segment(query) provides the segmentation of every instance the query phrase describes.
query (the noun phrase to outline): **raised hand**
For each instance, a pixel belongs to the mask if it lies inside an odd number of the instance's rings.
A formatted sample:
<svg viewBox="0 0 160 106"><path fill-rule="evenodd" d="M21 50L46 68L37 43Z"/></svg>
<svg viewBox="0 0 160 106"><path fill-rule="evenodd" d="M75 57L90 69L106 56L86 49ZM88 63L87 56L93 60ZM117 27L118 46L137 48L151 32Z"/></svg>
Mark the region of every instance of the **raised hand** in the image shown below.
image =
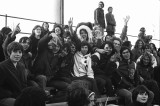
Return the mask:
<svg viewBox="0 0 160 106"><path fill-rule="evenodd" d="M71 26L73 25L73 16L71 19L71 16L68 22L68 25Z"/></svg>
<svg viewBox="0 0 160 106"><path fill-rule="evenodd" d="M130 18L129 14L128 16L125 17L124 20L125 25L127 25L128 22Z"/></svg>
<svg viewBox="0 0 160 106"><path fill-rule="evenodd" d="M13 30L11 37L13 37L17 34L21 32L21 30L19 26L20 23L19 22Z"/></svg>

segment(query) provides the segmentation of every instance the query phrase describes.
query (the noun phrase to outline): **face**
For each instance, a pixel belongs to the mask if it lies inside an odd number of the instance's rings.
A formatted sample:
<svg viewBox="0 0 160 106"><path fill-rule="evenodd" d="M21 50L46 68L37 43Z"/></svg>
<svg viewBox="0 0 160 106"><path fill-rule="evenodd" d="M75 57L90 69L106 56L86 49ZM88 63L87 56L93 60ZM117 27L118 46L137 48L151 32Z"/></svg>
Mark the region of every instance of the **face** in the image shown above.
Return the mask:
<svg viewBox="0 0 160 106"><path fill-rule="evenodd" d="M68 51L67 48L64 48L61 53L62 58L63 57L68 55Z"/></svg>
<svg viewBox="0 0 160 106"><path fill-rule="evenodd" d="M112 13L113 9L114 8L109 8L108 12Z"/></svg>
<svg viewBox="0 0 160 106"><path fill-rule="evenodd" d="M150 49L153 50L154 50L154 45L152 44L150 44Z"/></svg>
<svg viewBox="0 0 160 106"><path fill-rule="evenodd" d="M34 30L35 34L35 37L38 39L40 39L41 32L41 28L39 27L38 27Z"/></svg>
<svg viewBox="0 0 160 106"><path fill-rule="evenodd" d="M101 8L103 8L103 6L104 8L103 3L100 2L98 7Z"/></svg>
<svg viewBox="0 0 160 106"><path fill-rule="evenodd" d="M49 26L46 22L45 24L44 22L43 27L45 30L48 30Z"/></svg>
<svg viewBox="0 0 160 106"><path fill-rule="evenodd" d="M23 49L24 51L28 49L30 45L30 41L28 40L25 41L27 42L23 42L19 43L23 46Z"/></svg>
<svg viewBox="0 0 160 106"><path fill-rule="evenodd" d="M148 55L147 57L146 55L143 59L143 63L144 65L148 65L150 60L149 59Z"/></svg>
<svg viewBox="0 0 160 106"><path fill-rule="evenodd" d="M109 55L110 55L112 51L112 49L107 43L104 48L104 49L108 56Z"/></svg>
<svg viewBox="0 0 160 106"><path fill-rule="evenodd" d="M75 45L71 45L71 53L74 54L76 50L76 49Z"/></svg>
<svg viewBox="0 0 160 106"><path fill-rule="evenodd" d="M131 59L130 58L130 53L128 49L127 49L123 51L122 54L123 58L127 60Z"/></svg>
<svg viewBox="0 0 160 106"><path fill-rule="evenodd" d="M87 39L87 35L86 31L82 30L80 31L80 35L82 39L82 41L86 41Z"/></svg>
<svg viewBox="0 0 160 106"><path fill-rule="evenodd" d="M138 43L138 47L139 49L142 48L143 43L141 42L143 41L139 41Z"/></svg>
<svg viewBox="0 0 160 106"><path fill-rule="evenodd" d="M22 56L22 51L20 50L16 50L18 51L11 51L10 58L12 62L16 62L20 61L20 60Z"/></svg>
<svg viewBox="0 0 160 106"><path fill-rule="evenodd" d="M86 55L88 51L88 46L86 45L87 46L82 46L81 49L81 53L84 55Z"/></svg>
<svg viewBox="0 0 160 106"><path fill-rule="evenodd" d="M60 35L61 33L61 29L58 27L55 28L55 33L56 35Z"/></svg>
<svg viewBox="0 0 160 106"><path fill-rule="evenodd" d="M148 47L146 47L145 50L145 52L147 52L151 53L151 49Z"/></svg>
<svg viewBox="0 0 160 106"><path fill-rule="evenodd" d="M145 91L145 93L139 93L137 96L137 101L141 103L146 103L148 100L148 95Z"/></svg>
<svg viewBox="0 0 160 106"><path fill-rule="evenodd" d="M135 70L136 69L129 69L129 77L133 79L134 78Z"/></svg>
<svg viewBox="0 0 160 106"><path fill-rule="evenodd" d="M114 47L118 52L120 49L120 42L118 40L114 40L113 43Z"/></svg>
<svg viewBox="0 0 160 106"><path fill-rule="evenodd" d="M65 37L64 40L65 43L71 42L71 38L68 36L69 37Z"/></svg>

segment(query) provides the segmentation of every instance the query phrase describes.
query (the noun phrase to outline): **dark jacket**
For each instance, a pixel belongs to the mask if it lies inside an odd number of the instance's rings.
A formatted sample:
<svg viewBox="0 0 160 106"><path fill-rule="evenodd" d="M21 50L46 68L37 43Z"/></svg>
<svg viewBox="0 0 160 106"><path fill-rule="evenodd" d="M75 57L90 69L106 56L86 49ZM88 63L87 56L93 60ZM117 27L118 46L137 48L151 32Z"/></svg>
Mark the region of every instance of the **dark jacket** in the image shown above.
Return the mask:
<svg viewBox="0 0 160 106"><path fill-rule="evenodd" d="M94 15L95 25L99 25L103 28L105 28L105 23L104 14L104 10L102 8L98 8L94 11ZM98 22L97 23L97 21L98 21Z"/></svg>
<svg viewBox="0 0 160 106"><path fill-rule="evenodd" d="M61 77L65 77L69 78L72 77L73 72L74 58L74 54L70 54L72 53L69 54L66 56L62 58L63 57L59 58L59 64L58 62L59 67L57 72L56 73L55 78L56 76L56 79Z"/></svg>
<svg viewBox="0 0 160 106"><path fill-rule="evenodd" d="M116 22L113 14L109 13L108 12L105 16L107 25L106 31L115 32L115 30Z"/></svg>
<svg viewBox="0 0 160 106"><path fill-rule="evenodd" d="M53 76L57 70L58 66L57 63L58 65L58 58L59 58L58 54L54 54L51 50L48 49L48 43L52 38L51 36L47 35L46 35L42 38L41 38L38 44L38 52L34 62L33 67L32 73L36 75L40 75Z"/></svg>
<svg viewBox="0 0 160 106"><path fill-rule="evenodd" d="M135 71L133 78L130 77L130 73L129 70L133 68L134 66L135 68L135 63L132 61L128 63L128 62L122 60L122 61L119 62L119 66L116 66L119 68L112 70L114 71L113 76L114 81L113 79L113 81L115 84L114 83L115 87L116 87L120 89L122 88L126 89L130 89L137 86L140 82L139 76L136 70Z"/></svg>
<svg viewBox="0 0 160 106"><path fill-rule="evenodd" d="M151 66L146 66L144 65L140 62L138 62L137 65L137 70L139 75L145 80L150 80L154 78L153 75L154 77L154 68L150 65Z"/></svg>
<svg viewBox="0 0 160 106"><path fill-rule="evenodd" d="M27 82L25 74L25 69L24 65L19 62L17 64L16 69L15 67L11 61L12 60L8 59L0 63L0 99L6 98L9 97L16 98L27 85L26 84Z"/></svg>
<svg viewBox="0 0 160 106"><path fill-rule="evenodd" d="M37 54L37 49L38 43L40 39L36 39L32 34L29 38L31 39L30 48L30 50L32 54L32 60L34 60Z"/></svg>
<svg viewBox="0 0 160 106"><path fill-rule="evenodd" d="M106 77L106 76L110 76L108 71L111 71L107 69L106 68L106 67L110 58L112 54L110 55L104 54L100 54L98 53L100 57L100 60L96 55L92 55L92 57L91 57L94 64L93 64L92 68L94 72L94 74L95 76L100 75L102 75Z"/></svg>

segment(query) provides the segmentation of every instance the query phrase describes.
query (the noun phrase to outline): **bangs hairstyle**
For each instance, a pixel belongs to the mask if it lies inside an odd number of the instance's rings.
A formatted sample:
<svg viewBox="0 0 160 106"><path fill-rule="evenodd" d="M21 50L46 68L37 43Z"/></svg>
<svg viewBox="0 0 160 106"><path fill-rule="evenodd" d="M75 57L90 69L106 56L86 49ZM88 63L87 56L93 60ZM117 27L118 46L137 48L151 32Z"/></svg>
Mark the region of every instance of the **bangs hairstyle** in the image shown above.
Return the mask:
<svg viewBox="0 0 160 106"><path fill-rule="evenodd" d="M130 59L132 60L133 55L131 51L128 47L124 46L122 46L120 50L120 55L123 60L125 58L122 56L122 52L125 50L128 50L130 54Z"/></svg>
<svg viewBox="0 0 160 106"><path fill-rule="evenodd" d="M19 43L26 43L28 39L29 43L29 45L31 41L29 37L22 37L21 39L20 37Z"/></svg>
<svg viewBox="0 0 160 106"><path fill-rule="evenodd" d="M89 38L88 37L88 33L86 29L80 29L79 33L81 34L81 31L84 31L87 35L87 40L86 38L87 42Z"/></svg>
<svg viewBox="0 0 160 106"><path fill-rule="evenodd" d="M86 41L82 41L81 44L79 52L80 50L81 52L81 48L84 46L87 46L88 48L88 53L87 51L88 55L91 51L91 47L90 44Z"/></svg>
<svg viewBox="0 0 160 106"><path fill-rule="evenodd" d="M112 48L112 53L110 54L114 54L116 50L114 49L113 42L109 41L105 41L105 43L99 48L104 49L105 45L108 44L108 46Z"/></svg>
<svg viewBox="0 0 160 106"><path fill-rule="evenodd" d="M136 102L137 96L138 94L145 93L145 91L148 95L149 97L149 92L148 88L144 85L140 85L138 86L133 90L132 95L133 102Z"/></svg>
<svg viewBox="0 0 160 106"><path fill-rule="evenodd" d="M7 47L7 52L9 56L10 56L10 55L12 51L15 52L19 50L23 52L23 47L20 43L16 42L11 42Z"/></svg>

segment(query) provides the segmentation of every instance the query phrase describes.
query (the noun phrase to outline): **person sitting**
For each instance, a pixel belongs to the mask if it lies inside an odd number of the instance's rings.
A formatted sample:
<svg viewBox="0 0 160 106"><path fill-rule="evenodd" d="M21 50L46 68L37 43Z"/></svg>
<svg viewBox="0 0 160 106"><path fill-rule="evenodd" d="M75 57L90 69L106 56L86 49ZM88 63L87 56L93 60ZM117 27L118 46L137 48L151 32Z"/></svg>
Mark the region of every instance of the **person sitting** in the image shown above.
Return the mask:
<svg viewBox="0 0 160 106"><path fill-rule="evenodd" d="M96 93L96 95L99 95L99 93L96 82L94 78L94 73L91 66L91 58L90 51L91 49L89 43L86 41L82 41L81 43L80 50L77 51L74 56L74 61L73 72L73 76L72 80L81 80L89 82L91 85L91 86L90 90Z"/></svg>
<svg viewBox="0 0 160 106"><path fill-rule="evenodd" d="M141 85L137 86L133 91L132 94L133 106L147 106L147 102L149 101L149 95L150 97L149 92L149 91L147 87L143 85Z"/></svg>
<svg viewBox="0 0 160 106"><path fill-rule="evenodd" d="M0 63L0 105L9 106L13 106L15 99L21 92L23 89L27 87L26 73L25 66L20 62L19 62L22 57L23 52L23 48L21 44L17 42L11 42L7 47L7 51L9 58L4 61Z"/></svg>

